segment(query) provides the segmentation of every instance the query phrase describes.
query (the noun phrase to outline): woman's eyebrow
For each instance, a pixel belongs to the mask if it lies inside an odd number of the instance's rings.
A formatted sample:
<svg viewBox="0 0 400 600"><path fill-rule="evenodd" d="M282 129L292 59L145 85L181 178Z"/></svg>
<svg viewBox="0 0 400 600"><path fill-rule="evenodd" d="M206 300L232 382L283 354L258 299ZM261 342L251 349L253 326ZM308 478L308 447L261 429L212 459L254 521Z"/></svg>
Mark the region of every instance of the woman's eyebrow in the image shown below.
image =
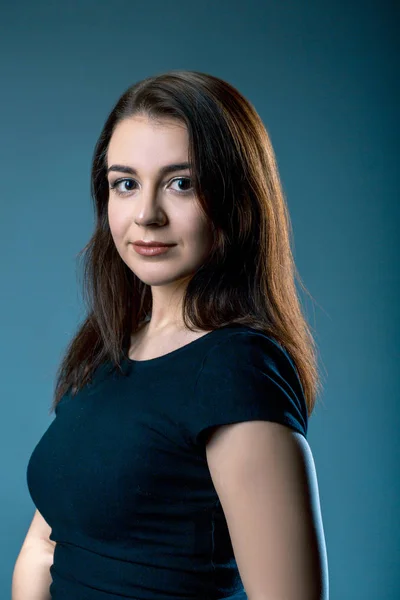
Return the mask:
<svg viewBox="0 0 400 600"><path fill-rule="evenodd" d="M191 165L186 162L178 163L166 165L159 169L159 173L160 175L169 173L174 172L179 170L190 169ZM137 171L133 167L122 165L115 164L110 166L107 170L107 174L112 171L116 171L120 172L134 175L138 175Z"/></svg>

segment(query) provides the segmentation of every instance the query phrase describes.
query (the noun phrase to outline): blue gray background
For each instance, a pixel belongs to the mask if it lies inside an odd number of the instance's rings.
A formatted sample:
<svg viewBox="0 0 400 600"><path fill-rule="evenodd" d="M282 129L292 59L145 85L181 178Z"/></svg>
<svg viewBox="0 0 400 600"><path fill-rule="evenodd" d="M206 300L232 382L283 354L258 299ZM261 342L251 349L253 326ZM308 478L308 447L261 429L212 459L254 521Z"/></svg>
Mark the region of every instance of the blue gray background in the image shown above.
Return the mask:
<svg viewBox="0 0 400 600"><path fill-rule="evenodd" d="M393 600L400 596L399 506L399 305L398 234L399 218L398 175L398 76L395 35L399 22L395 2L258 1L144 2L61 1L2 3L0 16L1 244L1 384L0 597L9 598L13 566L35 510L24 479L30 454L52 419L48 414L56 368L83 312L76 257L91 235L94 223L89 190L89 171L93 148L105 119L120 94L136 80L174 68L205 71L229 81L252 101L268 129L274 146L293 224L295 261L313 300L303 294L303 303L319 347L324 391L310 420L309 439L317 470L328 554L331 600Z"/></svg>

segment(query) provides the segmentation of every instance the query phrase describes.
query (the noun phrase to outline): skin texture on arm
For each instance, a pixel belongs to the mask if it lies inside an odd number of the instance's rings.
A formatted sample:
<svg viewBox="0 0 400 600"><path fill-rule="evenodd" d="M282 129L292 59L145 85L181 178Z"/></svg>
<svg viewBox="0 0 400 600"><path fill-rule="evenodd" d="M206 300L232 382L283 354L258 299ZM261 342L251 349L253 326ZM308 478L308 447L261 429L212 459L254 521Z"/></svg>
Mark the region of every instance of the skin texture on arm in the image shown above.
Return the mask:
<svg viewBox="0 0 400 600"><path fill-rule="evenodd" d="M30 526L16 561L14 568L12 580L12 596L11 600L51 600L49 589L52 581L50 571L50 567L53 562L55 543L49 539L51 529L38 510L36 510Z"/></svg>
<svg viewBox="0 0 400 600"><path fill-rule="evenodd" d="M225 515L240 575L249 600L328 600L328 568L316 473L312 454L307 441L302 435L281 424L267 421L252 421L219 426L208 440L206 447L207 460L211 476Z"/></svg>

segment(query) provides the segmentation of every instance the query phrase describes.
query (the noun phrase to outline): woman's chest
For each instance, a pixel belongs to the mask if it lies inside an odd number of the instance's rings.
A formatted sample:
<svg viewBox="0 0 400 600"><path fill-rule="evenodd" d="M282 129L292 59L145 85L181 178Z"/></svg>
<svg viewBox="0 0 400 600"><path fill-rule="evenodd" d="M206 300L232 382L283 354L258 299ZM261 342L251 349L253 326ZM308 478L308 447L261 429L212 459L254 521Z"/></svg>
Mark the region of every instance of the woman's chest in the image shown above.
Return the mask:
<svg viewBox="0 0 400 600"><path fill-rule="evenodd" d="M185 346L207 334L210 331L194 331L186 330L172 333L155 336L146 336L141 332L136 333L131 336L131 341L128 355L131 360L141 361L142 360L150 360L170 353Z"/></svg>

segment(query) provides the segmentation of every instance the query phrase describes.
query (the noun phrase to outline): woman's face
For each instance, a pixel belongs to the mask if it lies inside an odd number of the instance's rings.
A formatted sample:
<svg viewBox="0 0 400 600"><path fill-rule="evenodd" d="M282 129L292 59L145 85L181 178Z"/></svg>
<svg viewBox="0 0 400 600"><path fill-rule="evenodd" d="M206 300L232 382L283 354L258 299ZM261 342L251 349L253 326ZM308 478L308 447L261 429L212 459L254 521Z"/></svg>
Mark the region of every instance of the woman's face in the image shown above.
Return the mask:
<svg viewBox="0 0 400 600"><path fill-rule="evenodd" d="M118 252L125 263L142 281L151 286L165 285L186 278L194 273L204 261L208 254L212 243L211 229L200 209L191 181L189 167L181 167L168 172L162 168L188 162L188 135L186 126L178 120L164 119L160 126L142 115L122 120L116 127L110 141L107 156L109 191L108 216L111 233ZM151 256L139 255L132 245L136 240L157 241L174 244L163 254Z"/></svg>

